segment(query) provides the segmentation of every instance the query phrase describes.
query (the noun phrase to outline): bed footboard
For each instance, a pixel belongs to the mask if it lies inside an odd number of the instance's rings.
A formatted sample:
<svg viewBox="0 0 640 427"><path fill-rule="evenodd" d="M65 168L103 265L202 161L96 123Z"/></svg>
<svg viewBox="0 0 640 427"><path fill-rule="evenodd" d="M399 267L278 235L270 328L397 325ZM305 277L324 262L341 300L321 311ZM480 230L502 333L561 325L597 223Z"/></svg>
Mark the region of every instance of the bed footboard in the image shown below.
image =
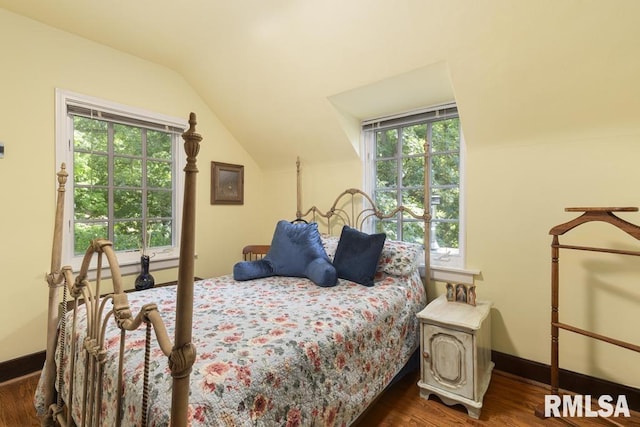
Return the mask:
<svg viewBox="0 0 640 427"><path fill-rule="evenodd" d="M126 411L122 408L124 344L128 333L145 326L144 363L144 388L140 402L142 418L136 425L146 425L151 337L154 331L160 350L166 357L173 378L171 424L177 426L187 425L187 415L190 371L196 356L195 348L191 342L192 309L193 301L195 237L195 176L197 172L196 159L202 137L195 132L195 114L191 113L189 121L190 127L183 135L187 157L180 256L175 333L174 341L170 338L156 304L145 304L135 316L130 309L127 295L123 289L121 273L112 243L102 239L93 240L85 254L79 274L74 279L71 267L61 267L62 240L65 188L68 175L64 163L59 171L51 270L46 276L49 291L46 358L41 384L45 413L41 421L42 426L59 425L102 425L104 380L117 381L118 394L115 425L119 426ZM115 322L120 330L117 378L106 378L103 374L107 345L105 332L108 322ZM112 290L105 292L101 273L105 258L111 274ZM94 257L97 257L97 275L94 285L88 281L89 267ZM74 378L79 371L83 377ZM76 340L75 336L83 336L82 340ZM80 316L86 316L81 323Z"/></svg>
<svg viewBox="0 0 640 427"><path fill-rule="evenodd" d="M51 262L51 272L44 277L49 287L47 333L46 356L43 376L45 385L44 394L44 402L47 408L51 408L55 399L55 392L54 385L56 377L55 354L56 349L58 316L57 317L59 288L63 285L64 278L61 269L62 237L62 228L63 224L65 187L68 175L66 171L66 165L63 163L60 170L57 174L58 185L56 205ZM53 420L57 413L57 407L62 405L57 405L55 410L51 409L47 416L42 419L42 425L45 426L53 425Z"/></svg>

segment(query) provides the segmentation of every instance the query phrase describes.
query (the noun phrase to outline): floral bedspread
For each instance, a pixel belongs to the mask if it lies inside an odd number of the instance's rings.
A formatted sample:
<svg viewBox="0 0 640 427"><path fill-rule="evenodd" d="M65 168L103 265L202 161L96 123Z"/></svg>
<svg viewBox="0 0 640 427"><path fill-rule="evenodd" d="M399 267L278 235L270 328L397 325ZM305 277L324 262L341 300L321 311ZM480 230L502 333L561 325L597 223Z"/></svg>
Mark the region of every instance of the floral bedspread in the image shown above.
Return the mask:
<svg viewBox="0 0 640 427"><path fill-rule="evenodd" d="M385 275L372 287L365 287L341 279L337 286L323 289L302 278L275 277L238 283L228 276L196 282L194 297L193 343L197 349L197 358L191 374L189 421L191 426L345 426L354 421L401 369L419 344L419 327L415 314L426 305L426 295L418 273L403 277ZM125 365L124 425L139 425L141 417L141 399L143 384L144 329L128 334ZM166 359L156 344L151 354L149 426L168 426L171 400L171 378ZM172 338L175 319L175 286L128 294L134 316L143 304L155 301ZM115 426L116 398L116 381L114 375L105 381L102 409L102 425ZM114 325L107 333L108 355L104 370L116 372L119 331ZM36 394L36 408L43 413L42 390ZM78 417L81 401L75 403L74 416Z"/></svg>

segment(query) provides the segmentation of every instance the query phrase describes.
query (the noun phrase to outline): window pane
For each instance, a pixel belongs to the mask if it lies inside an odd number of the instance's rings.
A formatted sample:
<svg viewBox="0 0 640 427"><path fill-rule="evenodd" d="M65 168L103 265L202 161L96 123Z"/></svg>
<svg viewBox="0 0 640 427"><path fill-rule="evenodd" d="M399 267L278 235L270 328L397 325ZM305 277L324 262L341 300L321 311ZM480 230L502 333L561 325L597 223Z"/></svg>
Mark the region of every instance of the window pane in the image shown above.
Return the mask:
<svg viewBox="0 0 640 427"><path fill-rule="evenodd" d="M176 201L182 190L176 187L178 167L177 162L184 154L182 150L177 149L180 142L179 129L183 120L168 120L152 112L135 111L125 106L117 111L104 111L108 108L106 102L62 94L66 108L56 108L56 124L64 120L73 126L62 126L66 137L56 139L57 150L71 168L69 180L71 195L74 199L73 226L65 231L74 245L74 256L82 255L92 239L101 238L112 240L115 251L136 251L142 248L143 240L150 246L177 249L178 238ZM153 129L141 127L139 119L158 125ZM122 259L125 264L137 257L129 254ZM80 260L76 258L72 261L74 265ZM62 141L72 141L71 146Z"/></svg>
<svg viewBox="0 0 640 427"><path fill-rule="evenodd" d="M381 188L396 188L398 180L397 161L395 160L384 160L376 162L376 187Z"/></svg>
<svg viewBox="0 0 640 427"><path fill-rule="evenodd" d="M431 239L435 239L431 249L436 250L439 248L447 248L456 249L459 247L458 243L459 227L457 222L444 222L432 221L432 231L435 229L434 235Z"/></svg>
<svg viewBox="0 0 640 427"><path fill-rule="evenodd" d="M422 188L418 189L404 190L402 193L402 205L411 209L414 213L419 214L424 211L424 192ZM411 216L405 213L405 217L409 218Z"/></svg>
<svg viewBox="0 0 640 427"><path fill-rule="evenodd" d="M170 218L172 213L172 193L169 191L147 191L147 202L148 216L157 218L161 217Z"/></svg>
<svg viewBox="0 0 640 427"><path fill-rule="evenodd" d="M432 185L459 185L459 163L460 159L458 154L449 154L445 155L432 155Z"/></svg>
<svg viewBox="0 0 640 427"><path fill-rule="evenodd" d="M391 220L385 220L383 221L377 221L375 228L376 233L384 233L387 235L387 239L395 240L399 240L399 237L397 227L397 221Z"/></svg>
<svg viewBox="0 0 640 427"><path fill-rule="evenodd" d="M91 240L99 238L108 238L107 223L103 222L98 223L74 223L74 255L81 255L85 253L90 244Z"/></svg>
<svg viewBox="0 0 640 427"><path fill-rule="evenodd" d="M147 161L147 184L149 187L171 189L172 187L172 167L171 163L167 162Z"/></svg>
<svg viewBox="0 0 640 427"><path fill-rule="evenodd" d="M402 151L403 155L415 155L424 153L424 145L426 138L427 124L419 124L412 126L404 127L402 130L403 143L402 144Z"/></svg>
<svg viewBox="0 0 640 427"><path fill-rule="evenodd" d="M374 174L374 199L381 210L392 211L399 203L418 214L422 214L426 209L433 215L432 228L433 244L437 249L438 243L449 253L457 255L459 235L460 155L460 121L458 117L447 119L427 111L428 114L394 118L383 121L384 125L396 126L385 130L369 130L363 127L367 141L376 141L374 162L366 162L368 174ZM424 223L405 212L397 216L391 225L388 221L376 221L376 231L383 231L407 241L422 243ZM429 167L432 200L424 201L425 167ZM424 144L429 138L431 154L429 164L424 163ZM452 110L442 111L447 114L456 113ZM398 226L397 230L393 227L394 223Z"/></svg>
<svg viewBox="0 0 640 427"><path fill-rule="evenodd" d="M81 117L73 116L74 136L74 149L79 150L84 150L94 152L107 152L108 145L107 122Z"/></svg>
<svg viewBox="0 0 640 427"><path fill-rule="evenodd" d="M150 243L147 245L150 247L157 247L170 246L173 244L172 239L172 221L168 220L162 221L150 221L148 225L148 234Z"/></svg>
<svg viewBox="0 0 640 427"><path fill-rule="evenodd" d="M406 242L417 243L422 245L424 241L424 222L412 221L410 222L404 222L403 225L402 240Z"/></svg>
<svg viewBox="0 0 640 427"><path fill-rule="evenodd" d="M108 171L107 166L108 158L106 155L85 153L83 152L74 152L74 179L76 185L108 185Z"/></svg>
<svg viewBox="0 0 640 427"><path fill-rule="evenodd" d="M378 190L375 194L375 201L378 208L384 212L387 213L391 211L397 207L397 191L386 191Z"/></svg>
<svg viewBox="0 0 640 427"><path fill-rule="evenodd" d="M114 215L116 219L135 218L142 218L142 190L114 190Z"/></svg>
<svg viewBox="0 0 640 427"><path fill-rule="evenodd" d="M142 159L137 159L122 157L114 157L114 185L121 187L125 186L134 187L142 187Z"/></svg>
<svg viewBox="0 0 640 427"><path fill-rule="evenodd" d="M455 151L459 150L460 143L459 132L459 118L453 118L432 123L432 134L431 147L432 151Z"/></svg>
<svg viewBox="0 0 640 427"><path fill-rule="evenodd" d="M122 154L134 156L142 156L142 129L124 125L115 124L113 125L114 133L114 139L113 143L114 147L114 152L118 154Z"/></svg>
<svg viewBox="0 0 640 427"><path fill-rule="evenodd" d="M116 222L114 225L114 236L113 243L116 251L131 250L137 250L142 248L142 221L125 221L123 222Z"/></svg>
<svg viewBox="0 0 640 427"><path fill-rule="evenodd" d="M413 157L409 158L404 158L402 162L403 172L402 183L403 187L424 187L424 157Z"/></svg>
<svg viewBox="0 0 640 427"><path fill-rule="evenodd" d="M76 187L74 190L74 220L79 221L93 219L108 219L108 190L104 188ZM107 238L104 234L102 237Z"/></svg>
<svg viewBox="0 0 640 427"><path fill-rule="evenodd" d="M152 158L170 160L172 157L172 152L171 135L163 132L147 130L147 157Z"/></svg>
<svg viewBox="0 0 640 427"><path fill-rule="evenodd" d="M434 206L434 213L433 217L437 219L448 219L459 220L459 189L457 188L442 188L433 190L433 196L440 196L439 204Z"/></svg>
<svg viewBox="0 0 640 427"><path fill-rule="evenodd" d="M398 131L397 129L391 129L387 130L381 131L376 132L376 157L380 158L383 157L393 157L397 154Z"/></svg>

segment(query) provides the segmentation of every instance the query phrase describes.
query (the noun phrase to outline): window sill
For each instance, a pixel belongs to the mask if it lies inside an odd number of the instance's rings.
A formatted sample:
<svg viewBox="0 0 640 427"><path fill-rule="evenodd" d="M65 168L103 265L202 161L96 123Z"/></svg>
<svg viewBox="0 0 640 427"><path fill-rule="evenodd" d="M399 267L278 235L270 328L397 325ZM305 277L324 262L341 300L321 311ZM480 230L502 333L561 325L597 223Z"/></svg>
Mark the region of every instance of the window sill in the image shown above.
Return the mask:
<svg viewBox="0 0 640 427"><path fill-rule="evenodd" d="M179 258L178 254L170 253L152 257L150 261L150 271L154 271L175 268L179 266ZM118 259L121 276L136 275L140 273L141 269L139 255L136 259L127 256L126 259ZM107 263L105 258L100 278L107 279L112 277L111 271ZM88 280L92 281L96 279L97 275L97 267L93 261L88 272ZM77 274L81 268L81 262L72 263L73 272Z"/></svg>
<svg viewBox="0 0 640 427"><path fill-rule="evenodd" d="M435 265L431 265L430 268L430 279L439 282L449 282L467 284L473 284L475 276L480 275L481 271L477 269L457 268ZM424 264L420 268L420 273L423 278L424 276Z"/></svg>

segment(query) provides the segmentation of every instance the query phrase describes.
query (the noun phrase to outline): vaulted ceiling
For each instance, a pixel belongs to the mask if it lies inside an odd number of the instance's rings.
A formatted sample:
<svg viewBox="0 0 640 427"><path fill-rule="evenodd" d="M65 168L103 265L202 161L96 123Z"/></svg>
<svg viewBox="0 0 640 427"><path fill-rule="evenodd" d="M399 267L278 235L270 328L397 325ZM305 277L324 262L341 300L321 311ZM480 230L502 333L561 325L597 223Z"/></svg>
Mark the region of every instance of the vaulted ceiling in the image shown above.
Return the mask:
<svg viewBox="0 0 640 427"><path fill-rule="evenodd" d="M358 157L358 124L361 119L457 100L468 144L498 144L535 138L546 132L561 134L569 129L607 129L637 126L640 103L640 2L633 0L321 0L172 0L98 1L76 0L0 0L0 7L63 30L165 66L178 72L202 97L214 113L263 168L289 167L297 154L309 161L327 162Z"/></svg>

